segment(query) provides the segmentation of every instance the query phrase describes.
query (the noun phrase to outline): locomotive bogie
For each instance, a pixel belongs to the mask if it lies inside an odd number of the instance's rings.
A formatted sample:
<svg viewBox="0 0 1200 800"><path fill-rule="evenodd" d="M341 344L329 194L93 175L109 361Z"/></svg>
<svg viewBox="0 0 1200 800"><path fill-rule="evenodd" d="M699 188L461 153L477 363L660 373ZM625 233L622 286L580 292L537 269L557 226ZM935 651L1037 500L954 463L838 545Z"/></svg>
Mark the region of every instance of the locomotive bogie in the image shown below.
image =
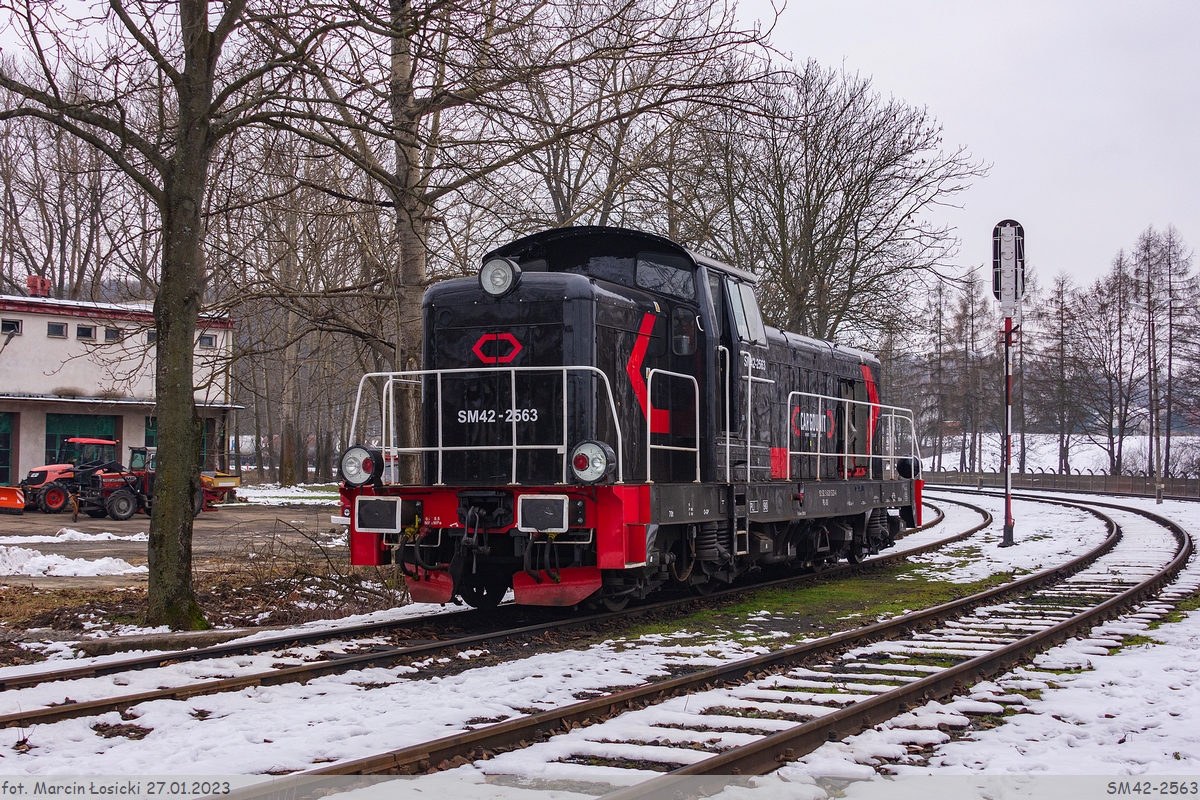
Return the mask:
<svg viewBox="0 0 1200 800"><path fill-rule="evenodd" d="M553 231L521 240L487 255L481 278L446 281L429 288L423 304L425 370L365 376L360 386L355 426L369 381L382 400L378 414L361 422L374 427L373 447L348 449L342 495L350 516L351 559L356 564L398 563L415 600L493 605L510 588L519 604L557 605L602 601L611 608L670 584L704 592L768 565L815 567L840 559L858 560L889 545L900 530L919 524L921 482L911 412L881 404L875 378L880 363L869 354L765 327L753 293L753 275L690 253L665 239L629 231L584 228ZM420 442L403 444L403 407L419 408Z"/></svg>

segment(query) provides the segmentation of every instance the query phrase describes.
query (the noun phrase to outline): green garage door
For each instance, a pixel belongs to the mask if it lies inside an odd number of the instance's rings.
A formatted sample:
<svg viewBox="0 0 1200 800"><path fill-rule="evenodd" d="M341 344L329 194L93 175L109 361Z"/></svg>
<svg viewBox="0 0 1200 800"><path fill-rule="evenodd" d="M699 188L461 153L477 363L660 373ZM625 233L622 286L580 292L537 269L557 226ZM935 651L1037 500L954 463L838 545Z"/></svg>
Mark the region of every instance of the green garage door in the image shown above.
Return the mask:
<svg viewBox="0 0 1200 800"><path fill-rule="evenodd" d="M55 463L61 440L78 437L97 438L114 440L117 419L112 416L64 414L46 414L46 464Z"/></svg>
<svg viewBox="0 0 1200 800"><path fill-rule="evenodd" d="M0 412L0 485L12 486L11 463L12 420L13 415L7 412Z"/></svg>

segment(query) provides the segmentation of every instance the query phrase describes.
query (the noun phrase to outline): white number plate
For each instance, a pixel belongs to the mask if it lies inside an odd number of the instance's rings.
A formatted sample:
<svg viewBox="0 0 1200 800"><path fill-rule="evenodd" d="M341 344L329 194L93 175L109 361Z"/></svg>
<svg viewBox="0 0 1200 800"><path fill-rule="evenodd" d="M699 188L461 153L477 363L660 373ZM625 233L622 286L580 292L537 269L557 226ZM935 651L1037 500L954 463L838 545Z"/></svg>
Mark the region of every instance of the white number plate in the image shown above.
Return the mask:
<svg viewBox="0 0 1200 800"><path fill-rule="evenodd" d="M524 408L518 409L511 408L498 411L492 409L476 410L459 410L457 414L459 424L486 424L500 422L510 424L516 422L536 422L538 418L538 410L534 408Z"/></svg>

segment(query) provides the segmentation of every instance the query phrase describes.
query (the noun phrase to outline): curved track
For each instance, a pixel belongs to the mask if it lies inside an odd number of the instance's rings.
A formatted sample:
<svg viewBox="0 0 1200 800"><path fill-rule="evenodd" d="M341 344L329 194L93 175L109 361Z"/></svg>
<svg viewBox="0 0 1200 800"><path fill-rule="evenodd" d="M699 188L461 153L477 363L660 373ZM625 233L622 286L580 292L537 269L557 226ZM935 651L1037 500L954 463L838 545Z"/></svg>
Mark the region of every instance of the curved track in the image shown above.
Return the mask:
<svg viewBox="0 0 1200 800"><path fill-rule="evenodd" d="M1120 526L1090 505L1057 501L1105 518L1111 534L1098 548L1061 566L964 599L789 648L410 747L310 770L293 777L301 783L329 775L366 774L418 774L478 760L477 768L490 775L520 774L532 761L541 764L536 775L584 777L592 769L598 782L637 784L610 795L624 800L672 789L673 781L714 776L713 790L728 782L729 776L766 773L831 739L850 735L930 699L944 697L981 678L1004 670L1057 642L1093 626L1159 589L1185 564L1193 542L1177 524L1147 512L1135 512L1155 521L1158 527L1123 535ZM670 770L665 776L645 780L660 770Z"/></svg>
<svg viewBox="0 0 1200 800"><path fill-rule="evenodd" d="M749 591L778 586L797 586L892 565L912 555L927 552L971 536L992 522L989 513L960 501L948 501L974 509L984 516L983 523L941 537L930 533L945 517L940 508L930 505L937 515L932 522L909 532L888 552L855 565L843 564L814 573L790 576L728 588L703 598L681 597L633 606L624 611L565 617L558 609L539 614L522 611L537 621L511 628L512 605L491 613L452 612L401 621L350 626L131 658L51 671L27 672L0 680L0 689L12 690L55 682L78 681L161 667L184 661L196 662L242 654L260 654L343 637L391 633L426 640L398 647L381 647L369 642L361 653L341 654L304 663L282 664L267 671L256 671L230 677L158 688L150 691L80 700L69 698L69 691L79 696L81 691L64 682L63 700L39 708L10 694L9 702L27 707L0 716L0 728L21 727L123 710L138 704L160 699L180 700L246 688L307 681L317 677L376 667L388 667L398 663L499 642L541 636L548 632L586 628L660 612L681 611ZM462 623L474 621L476 629L461 633ZM438 629L458 626L459 632Z"/></svg>

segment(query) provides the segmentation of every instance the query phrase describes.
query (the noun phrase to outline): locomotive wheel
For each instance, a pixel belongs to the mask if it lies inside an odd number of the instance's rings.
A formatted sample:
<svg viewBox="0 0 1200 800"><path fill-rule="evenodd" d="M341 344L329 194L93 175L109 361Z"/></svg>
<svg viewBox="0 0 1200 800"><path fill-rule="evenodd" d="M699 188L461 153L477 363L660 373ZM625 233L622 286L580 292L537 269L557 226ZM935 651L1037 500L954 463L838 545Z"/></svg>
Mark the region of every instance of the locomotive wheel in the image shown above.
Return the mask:
<svg viewBox="0 0 1200 800"><path fill-rule="evenodd" d="M131 518L137 510L137 500L133 493L125 490L119 490L110 495L107 502L107 513L115 520L122 521Z"/></svg>
<svg viewBox="0 0 1200 800"><path fill-rule="evenodd" d="M618 612L623 610L629 604L629 595L625 595L614 597L605 597L601 598L601 602L606 609L611 612Z"/></svg>
<svg viewBox="0 0 1200 800"><path fill-rule="evenodd" d="M473 576L463 576L470 581L465 583L459 588L459 595L463 601L474 608L483 610L492 609L498 606L510 586L510 579L507 575L486 573Z"/></svg>
<svg viewBox="0 0 1200 800"><path fill-rule="evenodd" d="M57 480L47 485L38 496L38 508L45 513L58 513L64 510L68 503L69 496L66 487Z"/></svg>

